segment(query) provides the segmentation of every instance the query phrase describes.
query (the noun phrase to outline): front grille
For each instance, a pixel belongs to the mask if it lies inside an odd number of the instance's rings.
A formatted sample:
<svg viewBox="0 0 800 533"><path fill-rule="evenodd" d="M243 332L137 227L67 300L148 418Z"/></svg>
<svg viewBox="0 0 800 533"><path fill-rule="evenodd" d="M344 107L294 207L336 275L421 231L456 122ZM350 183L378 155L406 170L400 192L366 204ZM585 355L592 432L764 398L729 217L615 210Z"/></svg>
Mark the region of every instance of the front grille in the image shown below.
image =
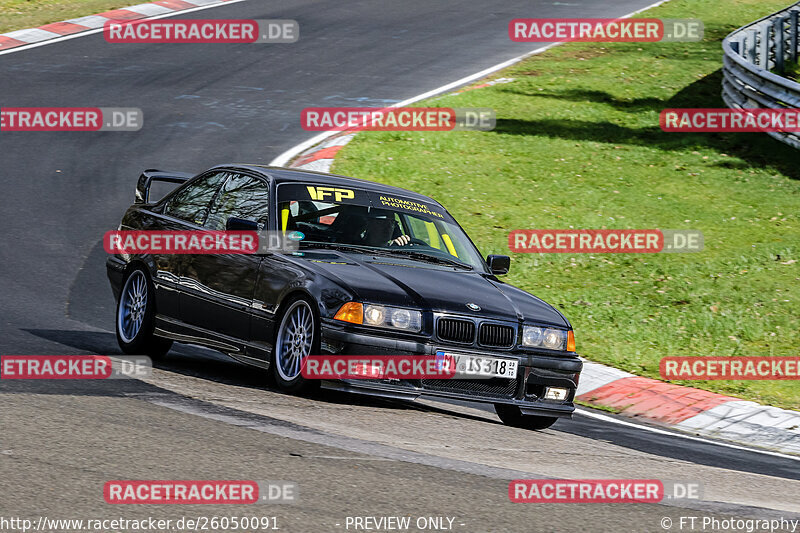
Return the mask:
<svg viewBox="0 0 800 533"><path fill-rule="evenodd" d="M494 398L514 398L517 387L517 379L491 378L493 379L465 379L421 380L421 385L423 389L442 392L454 392Z"/></svg>
<svg viewBox="0 0 800 533"><path fill-rule="evenodd" d="M499 324L489 324L485 323L481 325L480 332L479 343L484 346L499 347L511 347L514 343L515 330L513 327Z"/></svg>
<svg viewBox="0 0 800 533"><path fill-rule="evenodd" d="M447 318L442 318L438 320L437 329L437 335L440 340L453 342L470 344L474 341L475 333L475 324L471 321Z"/></svg>

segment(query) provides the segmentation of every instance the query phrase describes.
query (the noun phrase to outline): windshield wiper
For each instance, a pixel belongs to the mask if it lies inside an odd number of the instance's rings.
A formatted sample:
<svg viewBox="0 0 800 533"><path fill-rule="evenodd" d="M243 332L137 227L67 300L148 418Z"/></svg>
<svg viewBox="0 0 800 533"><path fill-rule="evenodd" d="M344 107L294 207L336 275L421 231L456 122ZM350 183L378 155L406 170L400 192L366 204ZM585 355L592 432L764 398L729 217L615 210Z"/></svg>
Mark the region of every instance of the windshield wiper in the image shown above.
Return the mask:
<svg viewBox="0 0 800 533"><path fill-rule="evenodd" d="M378 248L366 246L342 243L303 241L304 244L312 248L339 249L345 251L349 251L385 257L395 257L402 256L432 263L445 264L469 270L474 270L473 266L456 260L432 255L417 251L398 248Z"/></svg>
<svg viewBox="0 0 800 533"><path fill-rule="evenodd" d="M383 255L385 256L391 254L387 254L385 249L371 247L369 246L341 243L305 241L301 241L301 244L305 245L309 248L320 248L355 252L367 254Z"/></svg>
<svg viewBox="0 0 800 533"><path fill-rule="evenodd" d="M413 258L434 263L446 264L470 270L474 270L473 266L454 259L447 258L428 254L418 251L410 250L406 250L398 248L397 250L391 250Z"/></svg>

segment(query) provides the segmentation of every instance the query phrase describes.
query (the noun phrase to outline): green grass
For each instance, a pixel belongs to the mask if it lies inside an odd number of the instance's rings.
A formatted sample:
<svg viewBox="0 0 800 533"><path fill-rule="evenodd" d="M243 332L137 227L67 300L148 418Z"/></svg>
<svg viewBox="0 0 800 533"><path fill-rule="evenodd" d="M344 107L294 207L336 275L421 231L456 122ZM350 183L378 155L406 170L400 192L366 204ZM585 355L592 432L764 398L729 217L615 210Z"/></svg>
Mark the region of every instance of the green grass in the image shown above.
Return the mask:
<svg viewBox="0 0 800 533"><path fill-rule="evenodd" d="M580 353L589 358L640 375L658 378L658 361L665 355L797 355L800 344L800 253L800 153L760 134L703 134L663 133L658 126L659 111L671 107L724 107L720 97L721 39L736 27L786 6L786 0L675 0L639 16L673 18L701 17L705 24L705 41L695 43L569 44L560 46L495 75L516 78L514 82L437 98L419 105L494 107L498 125L493 132L363 132L339 153L334 171L407 188L437 198L456 216L484 253L508 253L507 238L510 230L525 228L632 228L699 229L705 233L705 251L693 254L615 255L515 254L507 280L558 306L573 323ZM800 409L799 382L711 381L685 384L782 407Z"/></svg>
<svg viewBox="0 0 800 533"><path fill-rule="evenodd" d="M136 4L138 2L103 0L0 0L0 32L6 32L21 29L36 27L46 24L93 14Z"/></svg>
<svg viewBox="0 0 800 533"><path fill-rule="evenodd" d="M588 402L580 400L574 400L575 405L592 408L614 414L620 414L622 411L622 409Z"/></svg>
<svg viewBox="0 0 800 533"><path fill-rule="evenodd" d="M795 82L800 81L800 64L788 60L785 66L785 70L782 74L774 71L772 72L776 74L783 76L790 79Z"/></svg>

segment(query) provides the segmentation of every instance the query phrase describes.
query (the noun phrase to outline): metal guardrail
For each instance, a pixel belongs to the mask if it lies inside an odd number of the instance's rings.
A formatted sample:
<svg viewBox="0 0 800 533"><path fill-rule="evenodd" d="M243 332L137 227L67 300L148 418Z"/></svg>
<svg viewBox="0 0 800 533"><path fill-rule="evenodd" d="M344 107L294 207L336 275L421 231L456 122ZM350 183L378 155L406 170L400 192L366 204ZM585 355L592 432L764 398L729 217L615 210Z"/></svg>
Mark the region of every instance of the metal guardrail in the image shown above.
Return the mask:
<svg viewBox="0 0 800 533"><path fill-rule="evenodd" d="M800 15L800 1L789 7L735 30L723 40L723 70L722 97L728 107L736 109L747 108L800 108L800 84L783 77L787 63L798 64L798 26ZM800 150L800 134L788 132L767 132L773 137Z"/></svg>

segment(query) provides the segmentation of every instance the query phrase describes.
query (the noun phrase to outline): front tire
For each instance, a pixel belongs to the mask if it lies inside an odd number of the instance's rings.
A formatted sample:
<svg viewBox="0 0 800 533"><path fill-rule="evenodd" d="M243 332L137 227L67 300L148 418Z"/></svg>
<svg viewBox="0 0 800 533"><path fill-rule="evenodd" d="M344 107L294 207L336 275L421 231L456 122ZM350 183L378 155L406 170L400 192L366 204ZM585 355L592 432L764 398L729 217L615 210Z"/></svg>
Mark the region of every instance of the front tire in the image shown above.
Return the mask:
<svg viewBox="0 0 800 533"><path fill-rule="evenodd" d="M119 345L123 352L130 355L146 355L154 359L161 359L169 350L173 341L154 335L155 323L155 315L154 286L146 272L140 267L136 267L130 271L125 279L117 304L116 315L116 334Z"/></svg>
<svg viewBox="0 0 800 533"><path fill-rule="evenodd" d="M504 424L509 426L532 430L541 430L549 428L557 421L557 417L552 417L529 415L523 415L519 407L514 405L500 404L494 404L495 410L498 416Z"/></svg>
<svg viewBox="0 0 800 533"><path fill-rule="evenodd" d="M319 385L319 380L308 380L302 377L301 371L305 358L311 355L317 355L320 351L320 332L319 319L310 302L302 297L295 297L286 303L277 328L271 361L272 376L277 387L284 392L292 393L309 392Z"/></svg>

